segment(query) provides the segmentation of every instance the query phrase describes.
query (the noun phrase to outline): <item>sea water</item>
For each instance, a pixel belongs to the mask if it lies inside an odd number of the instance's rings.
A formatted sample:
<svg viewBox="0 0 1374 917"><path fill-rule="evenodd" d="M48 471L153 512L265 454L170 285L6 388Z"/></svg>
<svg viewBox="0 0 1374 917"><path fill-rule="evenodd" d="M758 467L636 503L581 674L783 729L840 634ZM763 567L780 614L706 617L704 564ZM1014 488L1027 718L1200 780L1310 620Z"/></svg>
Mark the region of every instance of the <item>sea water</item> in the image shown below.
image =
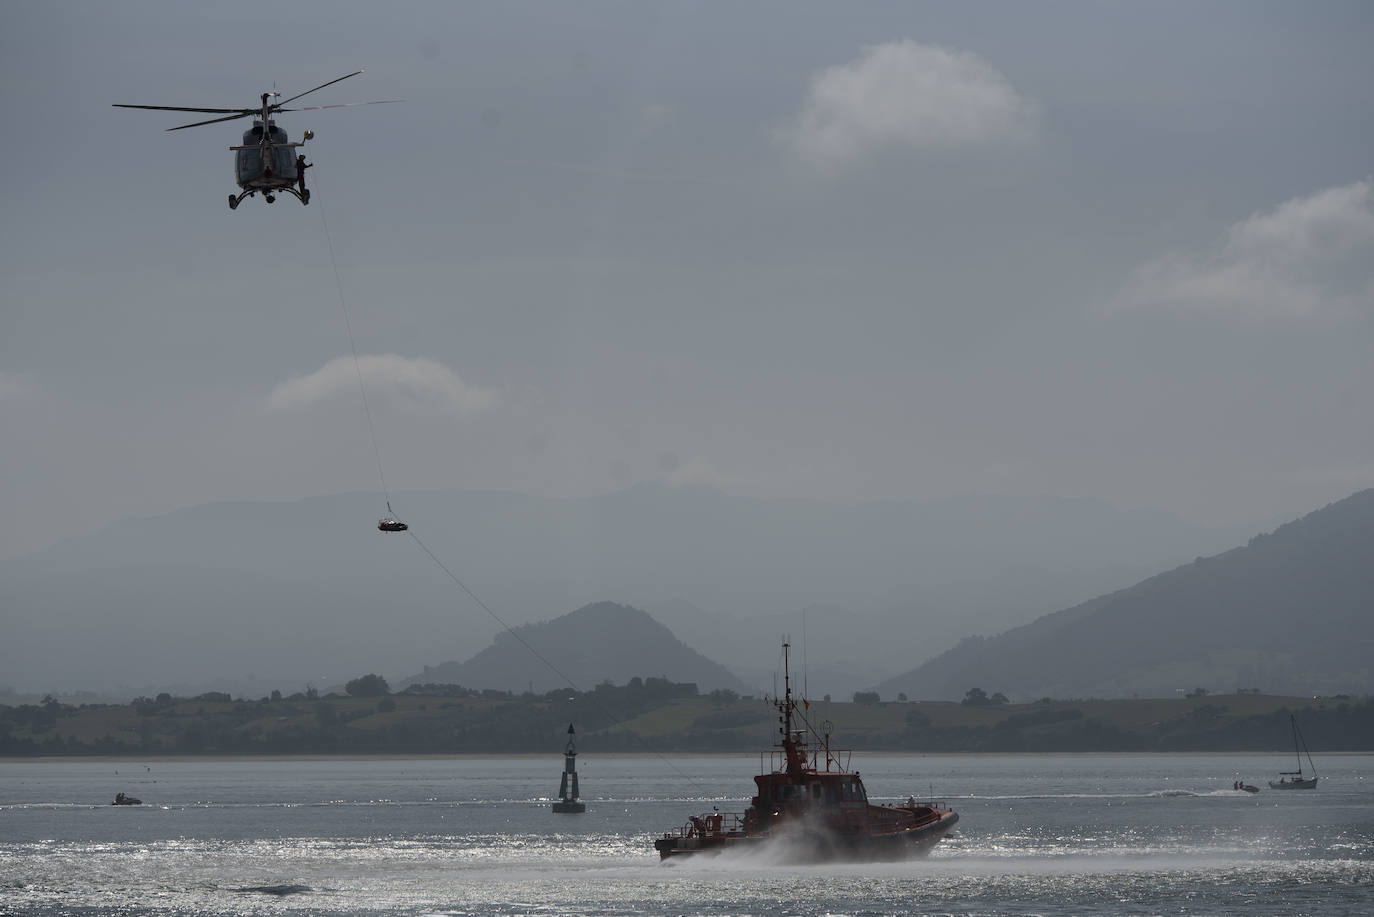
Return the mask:
<svg viewBox="0 0 1374 917"><path fill-rule="evenodd" d="M587 812L562 816L549 811L562 768L562 756L339 759L60 759L0 761L0 913L31 915L693 915L782 914L1305 915L1374 914L1374 755L1320 755L1321 784L1313 791L1271 792L1264 781L1292 763L1272 755L854 755L873 802L940 797L961 813L960 825L928 857L900 863L799 866L760 855L659 862L652 839L704 810L742 811L760 763L757 755L599 757L588 750L577 760ZM110 806L117 791L143 799L141 807ZM1232 790L1237 778L1263 787L1257 796Z"/></svg>

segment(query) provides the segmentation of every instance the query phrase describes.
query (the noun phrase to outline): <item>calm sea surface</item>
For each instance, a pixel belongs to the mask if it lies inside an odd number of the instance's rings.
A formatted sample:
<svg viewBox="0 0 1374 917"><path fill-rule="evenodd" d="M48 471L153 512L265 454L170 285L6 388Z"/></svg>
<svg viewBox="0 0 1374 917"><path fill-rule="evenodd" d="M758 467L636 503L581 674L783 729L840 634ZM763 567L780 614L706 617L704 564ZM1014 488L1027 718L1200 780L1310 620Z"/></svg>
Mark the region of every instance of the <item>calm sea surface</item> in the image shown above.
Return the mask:
<svg viewBox="0 0 1374 917"><path fill-rule="evenodd" d="M34 915L238 915L242 914L511 915L937 914L1374 915L1374 755L1317 756L1323 782L1316 791L1239 793L1229 788L1238 777L1260 786L1292 760L1271 755L855 755L875 802L934 795L951 803L963 817L955 833L925 859L896 864L793 867L758 859L660 863L650 843L655 835L712 806L740 811L751 794L758 756L600 757L585 751L578 761L587 813L555 816L548 810L563 764L557 752L547 757L263 760L94 760L0 761L0 913ZM140 808L108 805L119 790L143 799Z"/></svg>

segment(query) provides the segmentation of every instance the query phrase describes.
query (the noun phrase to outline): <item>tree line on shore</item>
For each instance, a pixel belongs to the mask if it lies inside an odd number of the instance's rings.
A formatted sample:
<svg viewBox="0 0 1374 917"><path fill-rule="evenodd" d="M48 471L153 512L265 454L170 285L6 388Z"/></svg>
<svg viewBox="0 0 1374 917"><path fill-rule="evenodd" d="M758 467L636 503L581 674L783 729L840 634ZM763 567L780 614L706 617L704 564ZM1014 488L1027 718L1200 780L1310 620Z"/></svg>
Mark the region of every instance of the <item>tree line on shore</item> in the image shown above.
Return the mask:
<svg viewBox="0 0 1374 917"><path fill-rule="evenodd" d="M758 750L775 740L775 713L765 701L724 689L702 694L696 684L637 677L620 686L605 682L588 691L563 689L534 694L440 684L413 685L394 694L382 677L370 674L348 681L344 693L321 694L313 688L284 697L279 690L254 701L215 691L184 699L165 693L124 704L65 704L49 695L40 703L0 707L0 756L76 755L560 753L568 722L575 722L583 749L601 752L726 752ZM1341 696L1315 699L1194 693L1185 698L1100 701L1042 700L1029 704L1010 704L1003 695L973 688L961 702L883 702L870 692L860 692L848 703L825 703L823 717L838 724L833 740L837 746L877 750L933 752L1164 751L1287 751L1289 712L1297 712L1312 750L1374 751L1374 701Z"/></svg>

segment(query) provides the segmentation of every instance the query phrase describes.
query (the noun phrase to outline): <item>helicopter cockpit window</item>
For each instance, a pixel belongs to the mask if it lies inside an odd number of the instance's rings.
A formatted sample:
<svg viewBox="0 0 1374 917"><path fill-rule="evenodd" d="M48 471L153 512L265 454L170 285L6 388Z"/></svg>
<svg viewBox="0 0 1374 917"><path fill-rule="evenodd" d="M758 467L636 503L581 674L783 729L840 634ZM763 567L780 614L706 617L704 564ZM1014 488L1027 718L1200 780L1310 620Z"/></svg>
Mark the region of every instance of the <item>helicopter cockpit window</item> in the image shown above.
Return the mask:
<svg viewBox="0 0 1374 917"><path fill-rule="evenodd" d="M294 148L274 148L275 170L279 176L289 178L295 178L296 171Z"/></svg>
<svg viewBox="0 0 1374 917"><path fill-rule="evenodd" d="M236 168L240 182L256 177L262 171L261 162L261 153L256 148L237 151Z"/></svg>

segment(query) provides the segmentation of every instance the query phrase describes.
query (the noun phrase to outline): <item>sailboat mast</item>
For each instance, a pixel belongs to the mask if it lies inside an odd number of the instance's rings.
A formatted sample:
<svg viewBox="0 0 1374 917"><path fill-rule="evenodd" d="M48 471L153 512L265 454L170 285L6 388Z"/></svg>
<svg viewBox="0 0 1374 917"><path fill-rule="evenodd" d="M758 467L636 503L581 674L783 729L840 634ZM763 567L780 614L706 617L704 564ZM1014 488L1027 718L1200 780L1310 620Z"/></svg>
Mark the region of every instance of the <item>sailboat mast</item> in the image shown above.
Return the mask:
<svg viewBox="0 0 1374 917"><path fill-rule="evenodd" d="M1295 738L1295 752L1297 752L1300 745L1301 753L1307 757L1309 768L1314 776L1316 775L1315 765L1310 756L1310 751L1307 746L1299 727L1297 727L1295 716L1290 715L1292 722ZM1298 766L1301 771L1301 758L1299 758Z"/></svg>
<svg viewBox="0 0 1374 917"><path fill-rule="evenodd" d="M1301 776L1302 772L1301 759L1300 734L1296 723L1296 719L1294 715L1290 713L1290 722L1293 735L1297 773Z"/></svg>

